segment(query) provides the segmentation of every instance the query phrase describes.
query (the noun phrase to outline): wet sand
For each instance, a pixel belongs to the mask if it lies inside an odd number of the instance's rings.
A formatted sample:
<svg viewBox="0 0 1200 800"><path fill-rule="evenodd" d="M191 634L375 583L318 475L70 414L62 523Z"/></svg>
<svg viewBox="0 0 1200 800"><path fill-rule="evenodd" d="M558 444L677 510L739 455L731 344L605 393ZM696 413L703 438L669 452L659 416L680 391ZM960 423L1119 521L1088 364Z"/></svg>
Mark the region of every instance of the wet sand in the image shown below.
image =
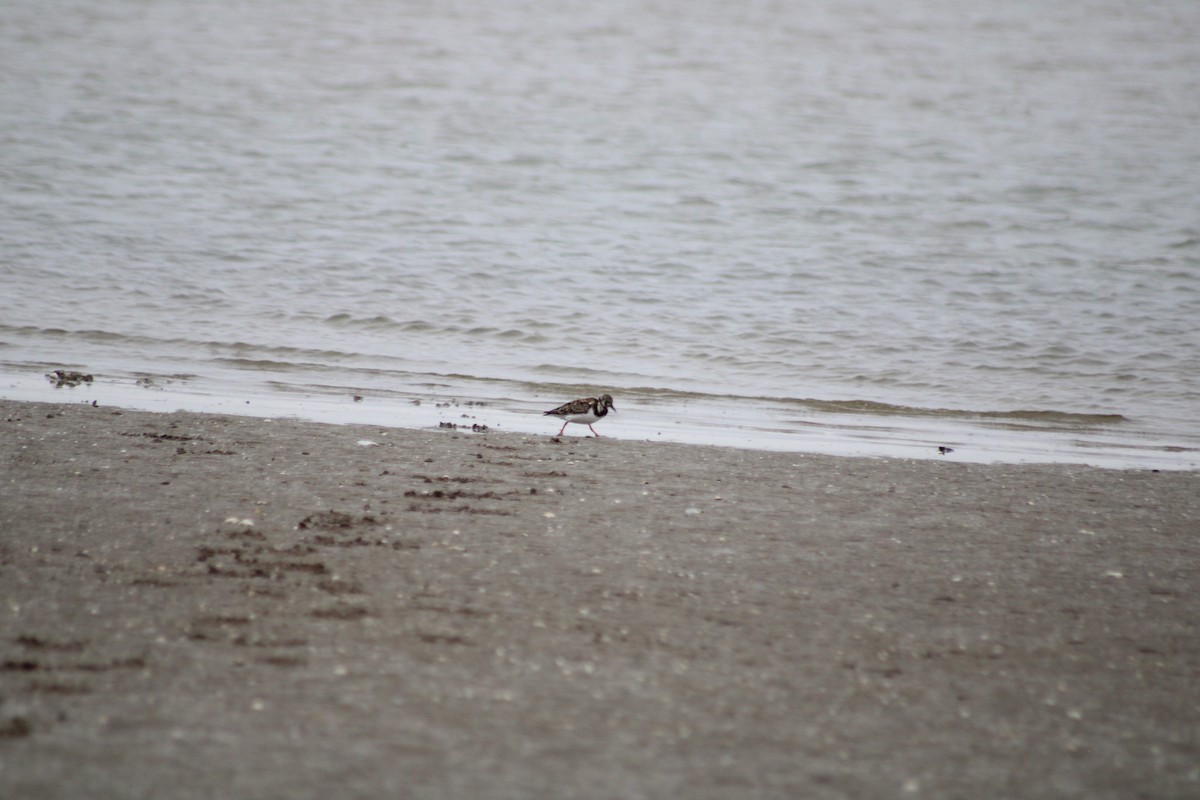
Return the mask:
<svg viewBox="0 0 1200 800"><path fill-rule="evenodd" d="M1197 797L1200 791L1200 473L845 458L587 438L468 432L400 429L0 401L0 796L7 798L471 798Z"/></svg>

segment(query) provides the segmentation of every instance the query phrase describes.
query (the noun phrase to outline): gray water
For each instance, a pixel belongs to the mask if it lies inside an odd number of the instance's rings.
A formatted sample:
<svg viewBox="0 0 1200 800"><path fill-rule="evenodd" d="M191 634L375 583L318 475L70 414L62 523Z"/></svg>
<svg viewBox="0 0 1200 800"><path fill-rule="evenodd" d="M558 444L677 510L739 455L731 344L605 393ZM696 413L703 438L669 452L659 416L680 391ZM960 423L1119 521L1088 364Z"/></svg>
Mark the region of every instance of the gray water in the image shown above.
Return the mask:
<svg viewBox="0 0 1200 800"><path fill-rule="evenodd" d="M595 390L614 393L619 411L598 429L621 436L830 452L1197 469L1200 461L1200 4L1193 0L967 3L938 0L833 2L492 2L4 0L0 15L0 395L413 425L455 420L526 432L556 432L537 412ZM95 373L94 384L55 390L43 374L59 366Z"/></svg>

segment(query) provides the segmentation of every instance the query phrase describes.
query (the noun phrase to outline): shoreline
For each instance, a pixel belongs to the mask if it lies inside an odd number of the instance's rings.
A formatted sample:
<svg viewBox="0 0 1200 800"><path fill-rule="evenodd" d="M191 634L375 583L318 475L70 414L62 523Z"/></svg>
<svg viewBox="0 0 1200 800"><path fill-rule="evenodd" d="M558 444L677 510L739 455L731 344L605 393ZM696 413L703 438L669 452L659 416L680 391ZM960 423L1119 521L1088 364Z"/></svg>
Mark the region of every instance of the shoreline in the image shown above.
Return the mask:
<svg viewBox="0 0 1200 800"><path fill-rule="evenodd" d="M1197 696L1200 473L849 457L617 439L405 428L0 400L0 793L7 797L592 797L1185 797L1200 791L1200 700Z"/></svg>
<svg viewBox="0 0 1200 800"><path fill-rule="evenodd" d="M605 433L621 440L727 447L783 453L805 453L844 457L931 459L966 463L1087 465L1108 469L1148 469L1200 471L1200 441L1188 433L1170 437L1125 417L1045 412L1011 412L895 409L895 413L851 412L834 403L827 404L760 397L730 398L684 394L670 399L657 392L628 390L617 405L627 413L618 414ZM383 387L377 381L361 386L310 383L296 375L263 382L238 383L190 376L141 374L96 375L94 381L53 385L44 370L0 375L6 385L0 396L14 402L78 402L164 413L179 411L273 418L288 417L322 423L376 425L413 429L467 421L493 429L529 435L548 435L541 412L570 396L585 396L592 390L578 386L556 386L553 394L537 401L527 385L520 400L508 395L518 387L506 381L477 382L462 376L437 376L439 383ZM879 404L862 404L868 408L890 408Z"/></svg>

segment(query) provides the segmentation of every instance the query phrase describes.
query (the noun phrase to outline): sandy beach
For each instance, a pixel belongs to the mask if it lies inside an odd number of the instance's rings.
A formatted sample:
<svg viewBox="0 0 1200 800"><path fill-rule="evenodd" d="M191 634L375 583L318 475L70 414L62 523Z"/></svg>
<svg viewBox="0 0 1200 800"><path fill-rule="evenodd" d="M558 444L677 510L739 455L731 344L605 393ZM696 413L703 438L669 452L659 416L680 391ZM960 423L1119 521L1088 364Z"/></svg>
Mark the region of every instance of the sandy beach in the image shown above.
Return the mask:
<svg viewBox="0 0 1200 800"><path fill-rule="evenodd" d="M1200 473L845 458L552 435L416 430L0 401L0 796L7 798L880 798L1182 798L1200 794Z"/></svg>

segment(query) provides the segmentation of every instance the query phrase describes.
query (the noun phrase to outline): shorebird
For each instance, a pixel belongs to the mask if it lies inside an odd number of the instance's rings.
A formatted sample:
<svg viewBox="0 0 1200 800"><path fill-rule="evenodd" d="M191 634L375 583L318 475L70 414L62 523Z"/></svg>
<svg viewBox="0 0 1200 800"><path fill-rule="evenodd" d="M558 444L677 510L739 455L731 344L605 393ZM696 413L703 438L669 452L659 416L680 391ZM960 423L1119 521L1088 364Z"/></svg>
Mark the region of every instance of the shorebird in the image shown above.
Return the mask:
<svg viewBox="0 0 1200 800"><path fill-rule="evenodd" d="M559 417L564 420L563 425L558 435L562 435L569 423L586 424L595 436L599 438L599 434L590 425L606 416L609 410L616 411L611 395L605 394L595 397L578 399L567 403L543 414Z"/></svg>

